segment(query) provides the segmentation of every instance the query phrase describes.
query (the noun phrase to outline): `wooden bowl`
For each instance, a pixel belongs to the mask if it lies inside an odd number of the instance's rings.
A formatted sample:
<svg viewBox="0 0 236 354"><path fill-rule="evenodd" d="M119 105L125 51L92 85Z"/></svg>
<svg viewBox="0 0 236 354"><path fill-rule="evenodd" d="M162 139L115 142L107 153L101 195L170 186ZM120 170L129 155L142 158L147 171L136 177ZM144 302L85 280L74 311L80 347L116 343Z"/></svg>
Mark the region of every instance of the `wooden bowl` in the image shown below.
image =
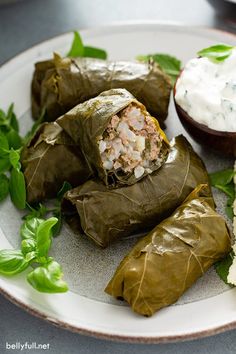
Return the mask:
<svg viewBox="0 0 236 354"><path fill-rule="evenodd" d="M230 132L218 131L210 128L203 124L198 123L194 119L189 116L187 112L180 107L175 100L175 87L174 90L174 97L175 107L179 118L182 124L191 137L199 143L209 147L225 155L232 156L236 157L236 132Z"/></svg>

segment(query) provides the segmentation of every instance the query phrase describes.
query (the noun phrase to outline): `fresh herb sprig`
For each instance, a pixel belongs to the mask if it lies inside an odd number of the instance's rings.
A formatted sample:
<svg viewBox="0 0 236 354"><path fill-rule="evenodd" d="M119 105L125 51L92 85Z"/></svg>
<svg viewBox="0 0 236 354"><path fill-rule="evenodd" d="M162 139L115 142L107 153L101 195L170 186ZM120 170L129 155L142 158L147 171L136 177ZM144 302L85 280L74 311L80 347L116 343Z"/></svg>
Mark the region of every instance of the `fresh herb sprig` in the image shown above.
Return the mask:
<svg viewBox="0 0 236 354"><path fill-rule="evenodd" d="M231 220L233 219L234 215L233 207L233 203L235 199L235 188L234 179L235 171L232 169L226 169L209 174L211 185L224 193L227 197L227 201L225 209L226 213ZM233 249L225 258L215 263L215 270L218 275L226 284L230 285L227 280L229 269L232 264L234 256Z"/></svg>
<svg viewBox="0 0 236 354"><path fill-rule="evenodd" d="M24 138L19 135L19 126L17 118L14 112L14 105L11 104L6 114L3 110L0 110L0 201L3 201L9 194L14 205L19 209L24 209L26 206L26 189L24 175L21 169L20 157L22 148L29 140L33 135L38 127L44 121L45 111L43 111L40 117L33 125L31 129Z"/></svg>
<svg viewBox="0 0 236 354"><path fill-rule="evenodd" d="M225 209L227 216L232 220L234 215L233 210L233 203L235 199L235 192L234 177L235 173L233 169L227 169L219 171L209 174L211 185L221 191L227 195L227 203Z"/></svg>
<svg viewBox="0 0 236 354"><path fill-rule="evenodd" d="M107 53L106 51L102 49L84 45L82 39L80 35L77 31L74 31L74 38L70 49L68 53L67 54L68 57L74 57L72 58L79 57L88 57L102 59L104 60L107 59Z"/></svg>
<svg viewBox="0 0 236 354"><path fill-rule="evenodd" d="M228 45L222 44L217 44L203 49L197 52L198 56L203 57L205 57L214 62L218 63L222 62L229 57L232 53L233 49L235 49L235 46Z"/></svg>
<svg viewBox="0 0 236 354"><path fill-rule="evenodd" d="M14 112L14 104L12 103L6 112L0 109L0 132L6 136L7 140L10 148L17 149L19 149L22 145L22 139L19 134L19 126L18 121ZM0 147L2 147L1 143Z"/></svg>
<svg viewBox="0 0 236 354"><path fill-rule="evenodd" d="M233 285L229 284L227 278L229 273L229 269L233 262L234 256L235 256L233 250L225 257L225 258L215 263L214 267L215 267L216 272L221 279L226 283L224 284L231 285L231 286Z"/></svg>
<svg viewBox="0 0 236 354"><path fill-rule="evenodd" d="M28 282L37 290L41 292L54 293L66 292L68 289L66 282L62 280L63 274L60 266L53 258L48 256L48 253L51 246L53 233L54 228L58 222L57 218L53 217L46 219L43 218L48 211L44 206L40 205L38 209L31 208L29 213L24 217L24 221L20 229L20 233L22 241L20 250L0 250L0 274L7 275L14 275L22 272L30 266L34 268L27 276Z"/></svg>
<svg viewBox="0 0 236 354"><path fill-rule="evenodd" d="M21 239L21 250L0 250L0 274L11 276L22 272L32 265L33 269L27 276L28 281L37 291L53 293L64 292L68 290L68 286L62 279L63 274L60 266L53 258L48 256L52 241L52 236L56 236L61 229L62 221L60 206L60 202L64 192L72 187L66 182L59 192L55 207L51 210L41 204L35 209L26 203L26 189L24 175L21 169L20 156L23 143L26 143L34 133L43 118L36 122L24 139L19 136L19 128L16 116L11 105L7 112L0 111L0 201L4 200L9 194L14 205L19 209L24 209L28 206L29 212L24 218L20 231ZM45 219L45 217L49 212L53 214L53 217Z"/></svg>
<svg viewBox="0 0 236 354"><path fill-rule="evenodd" d="M137 56L137 58L136 59L143 62L148 62L146 61L152 60L158 64L160 66L161 70L165 72L171 79L172 85L174 85L176 80L180 73L181 69L181 61L175 57L171 56L167 54L158 53L156 54L143 55Z"/></svg>
<svg viewBox="0 0 236 354"><path fill-rule="evenodd" d="M19 209L24 209L26 201L26 190L24 176L21 170L20 155L23 141L19 134L19 127L17 119L13 109L13 104L11 104L7 112L0 110L0 201L4 200L10 192L11 199L14 205Z"/></svg>

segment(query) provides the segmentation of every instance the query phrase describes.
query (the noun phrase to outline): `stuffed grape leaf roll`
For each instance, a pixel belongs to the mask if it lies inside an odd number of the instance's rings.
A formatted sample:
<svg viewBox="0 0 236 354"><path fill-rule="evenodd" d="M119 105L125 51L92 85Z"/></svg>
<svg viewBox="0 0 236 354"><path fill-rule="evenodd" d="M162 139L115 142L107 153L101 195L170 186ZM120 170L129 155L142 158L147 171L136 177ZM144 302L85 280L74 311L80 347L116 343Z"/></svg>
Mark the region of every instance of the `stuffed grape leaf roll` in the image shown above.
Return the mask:
<svg viewBox="0 0 236 354"><path fill-rule="evenodd" d="M86 159L94 171L107 186L117 187L123 185L130 185L135 183L140 179L158 169L166 160L169 150L169 143L157 120L150 115L142 104L135 99L134 96L124 89L112 89L102 93L98 96L78 105L56 121L71 137L80 147Z"/></svg>
<svg viewBox="0 0 236 354"><path fill-rule="evenodd" d="M141 239L137 243L127 256L123 259L105 290L109 294L117 298L126 300L135 312L146 316L150 316L163 307L167 306L177 301L182 294L217 261L227 255L231 248L231 239L229 231L224 218L218 214L215 210L213 198L209 194L209 187L206 185L200 185L190 194L183 204L179 206L171 216L163 221L151 231L148 235Z"/></svg>
<svg viewBox="0 0 236 354"><path fill-rule="evenodd" d="M131 92L136 98L146 106L149 112L163 122L167 116L171 87L170 79L159 67L156 63L152 62L147 63L133 62L112 62L90 58L76 58L78 59L66 58L63 59L56 53L53 60L36 63L32 84L32 113L35 120L40 116L42 109L46 110L47 119L50 121L54 120L69 110L76 105L96 96L102 92L114 88L125 88Z"/></svg>
<svg viewBox="0 0 236 354"><path fill-rule="evenodd" d="M105 185L98 180L92 180L88 181L83 185L68 192L64 197L62 204L62 210L70 224L77 225L81 225L84 233L101 247L106 247L113 241L119 238L149 230L150 230L159 222L170 215L183 201L196 186L201 183L209 183L208 175L204 165L200 158L194 151L186 138L181 135L171 140L171 148L166 162L160 169L147 176L132 186L127 186L115 189L107 189Z"/></svg>
<svg viewBox="0 0 236 354"><path fill-rule="evenodd" d="M51 123L46 123L42 124L26 147L23 150L21 157L21 161L25 177L27 192L27 200L30 204L42 201L42 200L55 197L65 181L69 182L73 187L83 183L92 176L92 172L82 154L79 148L73 141L67 133L63 131L61 127L55 122Z"/></svg>

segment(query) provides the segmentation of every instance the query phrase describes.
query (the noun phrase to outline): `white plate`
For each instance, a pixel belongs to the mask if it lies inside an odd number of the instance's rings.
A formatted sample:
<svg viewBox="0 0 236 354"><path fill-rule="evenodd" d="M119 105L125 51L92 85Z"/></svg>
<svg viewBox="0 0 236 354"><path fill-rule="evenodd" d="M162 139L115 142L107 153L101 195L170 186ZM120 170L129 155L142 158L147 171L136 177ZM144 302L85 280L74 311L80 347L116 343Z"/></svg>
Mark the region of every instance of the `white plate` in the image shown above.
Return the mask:
<svg viewBox="0 0 236 354"><path fill-rule="evenodd" d="M38 293L27 284L24 273L12 278L0 277L0 290L7 298L31 313L44 319L54 324L77 332L115 340L122 340L132 342L158 342L173 341L200 337L220 332L227 329L236 327L236 289L228 289L215 275L214 270L209 271L178 304L161 310L151 318L144 318L133 313L128 306L123 306L100 295L105 285L104 279L109 279L110 273L100 278L95 276L96 269L103 269L102 260L107 259L108 263L112 260L112 270L118 264L122 254L127 251L127 245L119 250L118 259L113 257L112 250L102 254L100 249L93 252L91 243L85 246L76 247L77 238L72 235L65 226L63 235L56 239L53 246L53 253L58 260L63 263L63 270L72 290L65 294L49 295ZM235 45L235 36L223 32L207 29L150 23L144 24L119 25L81 31L84 43L107 49L109 58L119 60L124 59L133 60L136 55L160 52L166 52L180 58L183 62L194 56L199 49L221 42ZM42 43L15 57L0 68L0 96L1 108L6 109L11 102L15 102L16 114L23 117L30 107L30 86L33 70L33 64L37 61L51 57L52 51L57 51L62 54L68 51L73 36L71 32ZM11 202L7 201L0 206L0 249L15 247L19 241L18 231L22 216L12 207ZM182 132L187 136L177 119L172 103L169 112L167 135L171 136ZM206 159L209 170L229 164L229 161L219 160L213 154L203 151L195 143L195 147ZM78 266L82 255L78 256L78 264L76 258L84 247L86 252L92 251L93 258ZM27 125L27 117L22 119L22 124Z"/></svg>

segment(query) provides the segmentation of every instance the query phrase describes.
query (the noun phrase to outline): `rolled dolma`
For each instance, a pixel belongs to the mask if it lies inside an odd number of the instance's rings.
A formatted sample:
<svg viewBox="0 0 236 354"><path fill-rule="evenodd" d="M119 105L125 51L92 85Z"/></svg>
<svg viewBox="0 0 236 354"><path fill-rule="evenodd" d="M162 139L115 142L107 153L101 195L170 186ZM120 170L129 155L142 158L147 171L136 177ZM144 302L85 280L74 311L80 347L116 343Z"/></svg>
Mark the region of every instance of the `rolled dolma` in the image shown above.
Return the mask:
<svg viewBox="0 0 236 354"><path fill-rule="evenodd" d="M171 86L170 80L168 76L160 70L159 66L153 62L146 63L132 62L110 62L102 60L90 58L80 58L76 59L66 58L62 59L59 55L55 54L53 60L36 63L32 84L32 113L34 118L37 119L44 108L46 111L48 120L54 120L76 105L96 96L102 92L114 88L125 88L131 92L139 101L143 103L151 114L158 117L161 122L167 117Z"/></svg>
<svg viewBox="0 0 236 354"><path fill-rule="evenodd" d="M160 169L145 177L134 185L110 190L102 183L97 180L92 180L88 181L83 185L68 192L64 197L62 204L62 211L68 217L68 221L74 225L79 221L84 233L101 247L106 247L113 241L119 238L149 230L150 230L159 222L170 215L183 201L196 186L201 183L208 183L208 174L202 161L193 150L186 138L181 135L171 140L171 149L166 162Z"/></svg>
<svg viewBox="0 0 236 354"><path fill-rule="evenodd" d="M180 296L201 276L218 260L224 257L231 250L231 239L227 225L223 217L218 214L215 210L213 198L209 194L208 185L200 185L194 190L184 202L171 216L163 221L157 226L146 236L138 241L138 242L127 256L123 259L105 290L109 294L117 298L126 300L135 312L146 316L150 316L163 307L167 306L177 301Z"/></svg>
<svg viewBox="0 0 236 354"><path fill-rule="evenodd" d="M69 182L73 187L83 183L93 175L79 148L70 137L56 122L52 123L45 123L38 129L33 137L26 147L23 150L21 157L21 161L25 177L27 192L27 201L30 203L35 203L47 199L55 197L65 181Z"/></svg>
<svg viewBox="0 0 236 354"><path fill-rule="evenodd" d="M68 133L75 142L79 144L84 155L94 171L103 180L106 185L111 186L130 185L135 183L140 179L156 170L163 164L167 157L169 149L169 143L157 120L150 115L142 104L135 99L134 96L124 89L112 89L102 93L98 96L83 103L78 105L63 116L57 119L57 123Z"/></svg>

